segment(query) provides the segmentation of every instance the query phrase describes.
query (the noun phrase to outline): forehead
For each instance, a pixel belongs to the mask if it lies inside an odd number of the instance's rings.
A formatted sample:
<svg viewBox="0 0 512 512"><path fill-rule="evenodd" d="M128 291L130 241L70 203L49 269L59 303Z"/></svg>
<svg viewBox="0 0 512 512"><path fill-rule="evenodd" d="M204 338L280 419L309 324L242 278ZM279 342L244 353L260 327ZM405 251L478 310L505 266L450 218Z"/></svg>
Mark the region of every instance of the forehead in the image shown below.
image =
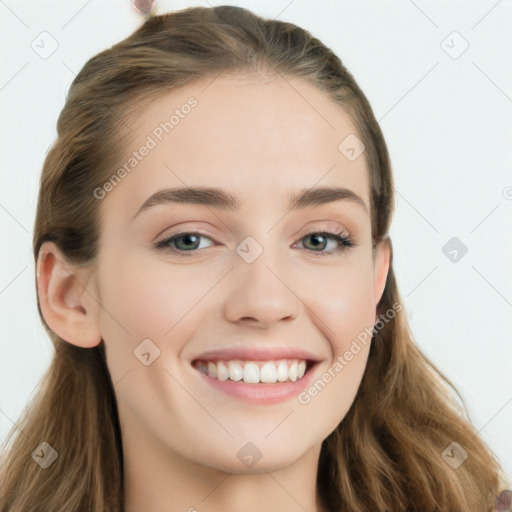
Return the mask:
<svg viewBox="0 0 512 512"><path fill-rule="evenodd" d="M121 181L108 196L108 203L116 203L116 207L126 218L130 218L149 195L162 188L182 186L221 186L239 197L242 204L261 204L261 200L275 198L277 204L283 204L279 198L285 197L299 189L316 186L341 186L352 189L369 206L367 168L363 155L351 162L338 147L347 137L357 133L354 124L347 114L324 93L301 79L254 75L236 75L219 77L187 85L156 98L136 116L131 126L131 139L119 162L127 171Z"/></svg>

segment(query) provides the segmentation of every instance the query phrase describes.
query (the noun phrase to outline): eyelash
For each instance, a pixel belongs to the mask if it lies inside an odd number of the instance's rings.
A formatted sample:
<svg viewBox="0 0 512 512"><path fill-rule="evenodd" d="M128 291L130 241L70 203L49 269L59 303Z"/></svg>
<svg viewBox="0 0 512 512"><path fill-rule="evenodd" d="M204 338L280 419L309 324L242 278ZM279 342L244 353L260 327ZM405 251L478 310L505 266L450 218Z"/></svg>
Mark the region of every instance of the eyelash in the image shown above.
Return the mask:
<svg viewBox="0 0 512 512"><path fill-rule="evenodd" d="M344 232L312 231L303 236L300 241L312 235L321 235L336 240L340 245L335 249L325 252L310 251L314 254L318 254L320 256L329 256L346 253L349 249L357 246L350 237L344 234ZM199 251L199 249L195 249L188 251L172 248L169 244L177 239L187 235L198 235L202 237L211 239L210 237L198 232L188 231L184 231L169 236L154 243L154 248L162 250L169 250L181 256L189 257L194 253Z"/></svg>

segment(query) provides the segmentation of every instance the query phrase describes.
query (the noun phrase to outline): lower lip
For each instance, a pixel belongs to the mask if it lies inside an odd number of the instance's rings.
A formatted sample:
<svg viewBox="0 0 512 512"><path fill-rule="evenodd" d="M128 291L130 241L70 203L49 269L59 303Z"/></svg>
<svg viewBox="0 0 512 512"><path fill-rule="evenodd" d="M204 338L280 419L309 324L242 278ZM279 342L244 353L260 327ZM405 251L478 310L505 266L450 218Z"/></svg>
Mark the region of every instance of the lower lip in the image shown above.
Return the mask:
<svg viewBox="0 0 512 512"><path fill-rule="evenodd" d="M227 380L223 381L212 378L196 369L194 369L206 382L214 388L236 398L252 404L267 405L283 402L297 396L309 386L312 380L314 371L316 364L307 370L303 377L295 381L290 381L274 383L265 383L251 384L240 381Z"/></svg>

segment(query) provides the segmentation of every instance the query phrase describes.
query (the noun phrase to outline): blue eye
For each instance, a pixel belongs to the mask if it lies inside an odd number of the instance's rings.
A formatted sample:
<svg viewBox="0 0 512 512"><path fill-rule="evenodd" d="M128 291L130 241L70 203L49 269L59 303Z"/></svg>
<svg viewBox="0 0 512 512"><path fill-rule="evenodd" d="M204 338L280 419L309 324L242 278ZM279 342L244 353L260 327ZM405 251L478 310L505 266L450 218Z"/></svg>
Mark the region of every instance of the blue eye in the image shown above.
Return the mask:
<svg viewBox="0 0 512 512"><path fill-rule="evenodd" d="M178 252L190 252L190 250L194 250L199 248L198 244L198 240L201 238L209 239L209 237L204 236L199 233L191 232L185 232L172 235L160 241L155 244L157 248L168 248L173 251ZM180 245L183 247L174 248ZM172 243L175 247L170 246ZM184 242L184 244L180 244L180 242Z"/></svg>
<svg viewBox="0 0 512 512"><path fill-rule="evenodd" d="M343 253L355 245L351 238L342 232L338 233L322 232L311 232L304 236L300 241L311 239L313 249L310 251L322 256ZM159 241L154 244L155 248L160 249L167 249L180 255L186 256L190 253L196 252L200 245L200 238L211 240L211 238L196 232L183 232L171 235ZM334 241L335 247L328 251L318 251L314 248L326 248L329 240Z"/></svg>
<svg viewBox="0 0 512 512"><path fill-rule="evenodd" d="M312 246L318 248L319 246L326 246L329 239L335 241L335 248L328 251L319 252L315 250L313 252L317 252L321 255L339 254L344 252L355 245L349 237L341 233L317 232L311 232L300 240L311 239L313 242Z"/></svg>

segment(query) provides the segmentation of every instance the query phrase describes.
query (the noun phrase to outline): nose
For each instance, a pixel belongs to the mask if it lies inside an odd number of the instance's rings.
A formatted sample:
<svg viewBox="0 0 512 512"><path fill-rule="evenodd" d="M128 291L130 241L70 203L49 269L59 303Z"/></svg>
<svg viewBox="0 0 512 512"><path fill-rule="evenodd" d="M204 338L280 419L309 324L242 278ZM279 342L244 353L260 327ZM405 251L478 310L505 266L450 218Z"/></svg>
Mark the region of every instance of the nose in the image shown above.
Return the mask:
<svg viewBox="0 0 512 512"><path fill-rule="evenodd" d="M297 317L303 305L294 288L290 273L285 271L284 264L278 263L277 258L270 257L270 250L266 250L251 264L241 259L237 261L230 278L234 286L228 293L225 303L225 316L228 321L235 323L245 323L258 328L268 328L281 321L290 322Z"/></svg>

